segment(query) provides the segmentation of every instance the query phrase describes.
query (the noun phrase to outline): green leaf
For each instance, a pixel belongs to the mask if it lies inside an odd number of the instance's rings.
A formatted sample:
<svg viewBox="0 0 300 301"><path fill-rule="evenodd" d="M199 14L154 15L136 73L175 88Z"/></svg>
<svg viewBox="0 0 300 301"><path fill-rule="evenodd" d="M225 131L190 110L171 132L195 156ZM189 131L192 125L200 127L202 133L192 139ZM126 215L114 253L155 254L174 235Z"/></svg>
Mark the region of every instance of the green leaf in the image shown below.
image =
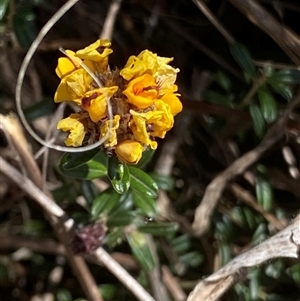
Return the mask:
<svg viewBox="0 0 300 301"><path fill-rule="evenodd" d="M93 220L97 219L100 215L105 214L109 214L116 205L120 199L121 197L114 189L110 188L108 188L108 189L104 191L94 200L91 208L91 212L92 218Z"/></svg>
<svg viewBox="0 0 300 301"><path fill-rule="evenodd" d="M172 190L174 187L174 179L169 176L164 175L155 173L149 173L150 177L155 181L160 189L168 191Z"/></svg>
<svg viewBox="0 0 300 301"><path fill-rule="evenodd" d="M97 150L91 150L91 151L79 153L67 153L62 156L59 167L62 173L68 176L73 177L79 179L89 179L89 180L101 177L107 174L106 166L102 163L105 159L104 158L105 155Z"/></svg>
<svg viewBox="0 0 300 301"><path fill-rule="evenodd" d="M133 253L143 268L143 269L147 271L151 271L154 267L155 266L155 262L152 254L147 242L146 238L144 234L138 231L134 231L128 234L127 235L127 239Z"/></svg>
<svg viewBox="0 0 300 301"><path fill-rule="evenodd" d="M260 109L257 105L253 104L252 103L249 107L250 113L253 121L253 125L254 131L259 138L260 138L264 135L266 127L266 123L264 118Z"/></svg>
<svg viewBox="0 0 300 301"><path fill-rule="evenodd" d="M257 177L256 186L255 185L256 191L256 195L258 202L258 204L262 206L265 211L269 211L272 207L273 203L273 191L272 187L269 182L264 179L260 177Z"/></svg>
<svg viewBox="0 0 300 301"><path fill-rule="evenodd" d="M121 227L115 227L111 229L110 230L107 235L105 239L105 242L108 246L113 247L118 244L122 241L123 232L123 228Z"/></svg>
<svg viewBox="0 0 300 301"><path fill-rule="evenodd" d="M204 256L198 251L191 251L179 257L179 261L183 263L188 266L195 268L197 268L204 260Z"/></svg>
<svg viewBox="0 0 300 301"><path fill-rule="evenodd" d="M258 97L260 101L261 110L262 114L265 119L267 123L272 123L277 117L277 106L274 98L272 94L268 89L262 87L258 89Z"/></svg>
<svg viewBox="0 0 300 301"><path fill-rule="evenodd" d="M178 230L178 224L176 223L159 223L151 222L147 224L139 226L138 229L141 232L147 233L158 236L165 236L171 234L172 234Z"/></svg>
<svg viewBox="0 0 300 301"><path fill-rule="evenodd" d="M275 92L276 92L286 99L289 100L291 100L293 96L293 93L291 87L287 84L283 82L282 82L277 79L273 77L269 78L268 77L267 81L271 86Z"/></svg>
<svg viewBox="0 0 300 301"><path fill-rule="evenodd" d="M9 0L0 0L0 21L2 20L6 12L8 6Z"/></svg>
<svg viewBox="0 0 300 301"><path fill-rule="evenodd" d="M182 253L186 253L191 247L191 241L190 237L186 234L181 235L173 239L170 243L172 247L172 248L175 252L179 254Z"/></svg>
<svg viewBox="0 0 300 301"><path fill-rule="evenodd" d="M138 163L139 164L135 165L137 168L141 168L145 166L152 158L155 152L155 150L149 149L145 151L144 150L142 157Z"/></svg>
<svg viewBox="0 0 300 301"><path fill-rule="evenodd" d="M282 69L282 70L275 72L272 76L272 78L280 82L290 84L300 84L300 70L294 69Z"/></svg>
<svg viewBox="0 0 300 301"><path fill-rule="evenodd" d="M215 79L218 84L227 92L229 92L232 86L232 84L230 80L226 75L225 73L221 71L217 71L217 73L215 75Z"/></svg>
<svg viewBox="0 0 300 301"><path fill-rule="evenodd" d="M219 247L219 253L222 266L223 266L229 262L231 258L231 250L230 246L226 243L220 242Z"/></svg>
<svg viewBox="0 0 300 301"><path fill-rule="evenodd" d="M257 225L257 223L253 213L248 207L243 207L243 211L245 216L245 221L250 230L256 229L255 228Z"/></svg>
<svg viewBox="0 0 300 301"><path fill-rule="evenodd" d="M107 173L110 180L114 188L117 193L122 194L128 190L130 186L130 174L127 165L119 161L120 160L116 157L110 157L108 163L108 169Z"/></svg>
<svg viewBox="0 0 300 301"><path fill-rule="evenodd" d="M55 107L55 103L54 103L53 99L47 98L44 99L26 108L24 111L25 116L28 121L31 121L39 117L45 116L50 114L54 111Z"/></svg>
<svg viewBox="0 0 300 301"><path fill-rule="evenodd" d="M265 274L274 279L280 279L282 277L282 273L284 268L283 262L281 261L276 261L276 262L269 264L265 269Z"/></svg>
<svg viewBox="0 0 300 301"><path fill-rule="evenodd" d="M131 188L135 191L139 193L147 195L148 197L157 198L158 194L158 186L154 180L151 177L141 170L137 168L130 166L129 165L129 170L131 177Z"/></svg>
<svg viewBox="0 0 300 301"><path fill-rule="evenodd" d="M110 284L101 284L99 287L101 294L102 298L105 300L110 300L114 299L116 295L117 289L116 285Z"/></svg>
<svg viewBox="0 0 300 301"><path fill-rule="evenodd" d="M251 244L255 246L256 245L257 245L263 241L267 239L268 235L267 234L267 228L265 224L264 223L260 223L262 224L259 224L253 235L252 239Z"/></svg>
<svg viewBox="0 0 300 301"><path fill-rule="evenodd" d="M72 153L66 153L61 157L60 164L61 168L63 168L63 170L68 170L76 168L82 165L92 159L92 158L96 156L96 155L99 151L98 149L94 149L86 152Z"/></svg>
<svg viewBox="0 0 300 301"><path fill-rule="evenodd" d="M124 210L132 210L133 206L133 201L132 194L131 190L128 190L126 193L122 194L117 205L115 206L110 214L114 214L117 212Z"/></svg>
<svg viewBox="0 0 300 301"><path fill-rule="evenodd" d="M296 283L300 283L300 263L296 263L298 264L295 264L287 269L286 272L294 281Z"/></svg>
<svg viewBox="0 0 300 301"><path fill-rule="evenodd" d="M108 227L119 227L126 226L132 223L136 215L135 212L130 211L125 209L123 209L112 214L108 217L107 224Z"/></svg>
<svg viewBox="0 0 300 301"><path fill-rule="evenodd" d="M132 195L133 195L133 199L135 206L141 210L142 214L143 214L149 217L155 217L157 214L156 204L155 200L151 197L147 196L148 195L137 193L139 192L134 191Z"/></svg>
<svg viewBox="0 0 300 301"><path fill-rule="evenodd" d="M14 31L19 42L21 46L22 47L26 49L29 48L36 36L37 35L36 16L33 11L27 7L20 7L13 17L13 23Z"/></svg>
<svg viewBox="0 0 300 301"><path fill-rule="evenodd" d="M82 194L86 200L89 206L90 205L91 205L96 197L98 193L98 192L95 187L95 186L92 181L86 180L82 180L81 182L80 180Z"/></svg>
<svg viewBox="0 0 300 301"><path fill-rule="evenodd" d="M241 44L237 43L232 43L234 44L230 45L230 50L233 57L245 73L246 79L250 79L254 77L255 75L255 66L253 62L253 60L249 51Z"/></svg>

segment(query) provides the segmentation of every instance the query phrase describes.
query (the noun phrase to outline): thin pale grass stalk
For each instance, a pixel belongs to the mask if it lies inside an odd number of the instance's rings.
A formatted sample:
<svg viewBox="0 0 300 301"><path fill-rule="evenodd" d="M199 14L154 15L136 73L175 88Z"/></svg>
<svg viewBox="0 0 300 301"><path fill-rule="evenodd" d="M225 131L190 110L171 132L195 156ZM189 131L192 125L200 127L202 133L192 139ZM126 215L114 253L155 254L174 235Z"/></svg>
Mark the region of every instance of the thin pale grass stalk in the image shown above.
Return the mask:
<svg viewBox="0 0 300 301"><path fill-rule="evenodd" d="M214 15L203 2L202 0L193 0L193 1L195 4L208 19L213 25L223 36L226 39L228 43L232 44L236 41L235 40L231 34L228 31Z"/></svg>
<svg viewBox="0 0 300 301"><path fill-rule="evenodd" d="M43 39L53 26L57 23L59 19L73 7L79 0L69 0L52 16L40 31L27 52L23 61L18 75L16 89L16 105L17 111L24 126L30 135L37 141L44 146L58 151L65 152L70 152L75 153L92 150L104 143L108 139L110 135L110 129L105 136L96 143L86 146L78 148L69 147L65 147L57 145L40 138L34 131L31 127L27 121L21 105L21 93L25 75L29 64L38 47ZM111 105L108 98L107 100L108 116L111 121L110 126L111 128L112 120L112 110ZM99 81L95 82L99 85ZM98 87L101 88L101 86Z"/></svg>
<svg viewBox="0 0 300 301"><path fill-rule="evenodd" d="M116 17L118 13L121 6L122 0L113 0L111 4L104 23L102 31L99 37L101 39L106 39L111 40L112 38Z"/></svg>

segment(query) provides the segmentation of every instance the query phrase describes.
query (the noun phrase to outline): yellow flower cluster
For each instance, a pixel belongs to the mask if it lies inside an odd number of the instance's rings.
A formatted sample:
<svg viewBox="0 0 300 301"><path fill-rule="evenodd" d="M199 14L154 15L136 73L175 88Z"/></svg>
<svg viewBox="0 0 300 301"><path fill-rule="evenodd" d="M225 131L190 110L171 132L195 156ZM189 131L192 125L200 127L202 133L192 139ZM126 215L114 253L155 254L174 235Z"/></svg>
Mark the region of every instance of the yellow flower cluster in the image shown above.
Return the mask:
<svg viewBox="0 0 300 301"><path fill-rule="evenodd" d="M157 149L156 137L164 138L166 133L174 126L174 116L182 110L182 105L177 95L176 77L179 70L170 66L171 58L160 57L146 49L137 56L131 56L122 70L111 70L108 64L108 55L113 52L110 48L111 44L108 40L97 40L96 42L85 48L76 52L66 50L67 57L59 58L56 70L57 75L61 80L54 97L55 102L72 101L78 106L77 112L64 119L60 120L57 128L70 133L65 141L65 145L77 147L86 144L94 143L103 137L107 137L103 145L108 152L119 157L121 161L131 164L136 164L142 156L142 152L148 148ZM109 120L108 105L112 109L113 119Z"/></svg>

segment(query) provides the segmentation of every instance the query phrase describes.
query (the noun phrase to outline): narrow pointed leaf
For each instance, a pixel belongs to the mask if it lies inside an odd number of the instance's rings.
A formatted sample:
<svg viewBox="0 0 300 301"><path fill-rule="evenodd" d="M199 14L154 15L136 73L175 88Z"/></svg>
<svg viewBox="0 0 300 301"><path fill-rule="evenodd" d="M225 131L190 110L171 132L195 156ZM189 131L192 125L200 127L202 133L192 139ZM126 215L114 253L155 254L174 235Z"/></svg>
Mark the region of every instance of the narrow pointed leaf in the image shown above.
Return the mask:
<svg viewBox="0 0 300 301"><path fill-rule="evenodd" d="M150 222L150 223L138 227L138 230L142 232L147 233L158 236L165 236L171 234L172 234L178 230L178 224L176 223L160 223Z"/></svg>
<svg viewBox="0 0 300 301"><path fill-rule="evenodd" d="M257 136L261 138L265 132L266 127L266 123L261 112L260 108L256 105L253 104L249 106L250 112L253 121L253 125L254 131L255 132Z"/></svg>
<svg viewBox="0 0 300 301"><path fill-rule="evenodd" d="M94 149L86 152L74 153L66 153L61 157L60 164L64 171L65 170L72 169L84 164L85 163L92 159L99 151L98 149Z"/></svg>
<svg viewBox="0 0 300 301"><path fill-rule="evenodd" d="M103 154L97 150L92 150L92 151L81 153L73 154L67 153L62 156L59 167L62 173L68 176L73 177L79 179L87 179L89 180L101 177L106 175L107 171L105 165L101 162L103 162Z"/></svg>
<svg viewBox="0 0 300 301"><path fill-rule="evenodd" d="M131 188L139 193L147 195L148 197L157 198L158 190L158 186L154 180L151 177L141 170L137 168L130 166L129 169L131 177Z"/></svg>
<svg viewBox="0 0 300 301"><path fill-rule="evenodd" d="M127 239L133 253L143 268L145 270L149 272L150 271L154 268L155 264L154 258L148 245L147 242L145 235L138 231L135 231L127 235Z"/></svg>
<svg viewBox="0 0 300 301"><path fill-rule="evenodd" d="M230 50L233 57L240 66L246 75L246 77L250 77L251 78L255 76L255 67L250 52L242 45L238 43L235 43L231 45Z"/></svg>
<svg viewBox="0 0 300 301"><path fill-rule="evenodd" d="M6 12L8 6L9 0L0 0L0 21L2 20Z"/></svg>
<svg viewBox="0 0 300 301"><path fill-rule="evenodd" d="M133 199L135 206L141 210L142 214L143 214L149 217L155 217L157 214L156 203L154 199L144 194L141 194L137 192L133 192Z"/></svg>
<svg viewBox="0 0 300 301"><path fill-rule="evenodd" d="M114 188L117 193L122 194L128 190L130 186L130 174L127 165L119 161L117 157L110 157L108 163L108 169L107 173L110 180Z"/></svg>
<svg viewBox="0 0 300 301"><path fill-rule="evenodd" d="M26 7L20 7L20 9L14 14L13 19L13 26L15 34L21 46L26 49L29 48L37 34L36 17L36 16L32 10Z"/></svg>
<svg viewBox="0 0 300 301"><path fill-rule="evenodd" d="M257 178L256 187L256 195L258 203L262 206L264 210L268 211L272 208L273 202L273 191L272 187L269 182L264 179L263 179L260 177Z"/></svg>
<svg viewBox="0 0 300 301"><path fill-rule="evenodd" d="M282 82L277 79L273 77L270 78L266 80L271 86L275 92L276 92L286 99L287 100L291 100L293 96L293 92L290 86L286 83Z"/></svg>
<svg viewBox="0 0 300 301"><path fill-rule="evenodd" d="M98 218L100 215L105 214L109 214L113 208L118 202L121 196L112 189L110 188L101 193L93 202L91 209L91 213L93 220Z"/></svg>
<svg viewBox="0 0 300 301"><path fill-rule="evenodd" d="M135 217L135 213L131 211L127 210L122 210L112 214L108 217L107 224L108 227L118 227L130 225L133 221Z"/></svg>
<svg viewBox="0 0 300 301"><path fill-rule="evenodd" d="M279 71L274 73L271 77L281 82L291 84L299 84L300 82L300 70L294 69L283 69Z"/></svg>
<svg viewBox="0 0 300 301"><path fill-rule="evenodd" d="M261 110L262 114L265 119L267 123L272 123L277 117L277 106L274 98L272 94L268 89L261 87L262 88L258 89L258 97L260 102Z"/></svg>

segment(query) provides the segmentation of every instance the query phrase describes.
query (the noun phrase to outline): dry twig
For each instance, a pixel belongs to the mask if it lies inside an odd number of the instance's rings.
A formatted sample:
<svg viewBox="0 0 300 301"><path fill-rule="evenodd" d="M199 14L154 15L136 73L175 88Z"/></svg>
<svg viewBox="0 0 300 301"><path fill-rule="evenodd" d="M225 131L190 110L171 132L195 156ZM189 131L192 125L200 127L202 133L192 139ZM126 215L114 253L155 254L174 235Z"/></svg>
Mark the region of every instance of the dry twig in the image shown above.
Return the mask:
<svg viewBox="0 0 300 301"><path fill-rule="evenodd" d="M110 8L107 14L106 20L105 20L102 31L100 35L100 39L106 39L111 40L113 35L114 26L116 19L118 13L121 5L122 0L115 0L110 4Z"/></svg>
<svg viewBox="0 0 300 301"><path fill-rule="evenodd" d="M249 20L255 24L264 31L282 48L295 64L300 65L300 37L291 30L280 23L269 13L259 4L253 0L229 0L233 5L244 14L246 15Z"/></svg>
<svg viewBox="0 0 300 301"><path fill-rule="evenodd" d="M213 301L218 300L221 295L234 283L239 271L244 268L249 267L256 266L268 260L281 257L296 258L300 258L300 216L299 214L292 224L264 242L248 251L243 253L235 258L222 268L198 284L190 294L187 301Z"/></svg>

